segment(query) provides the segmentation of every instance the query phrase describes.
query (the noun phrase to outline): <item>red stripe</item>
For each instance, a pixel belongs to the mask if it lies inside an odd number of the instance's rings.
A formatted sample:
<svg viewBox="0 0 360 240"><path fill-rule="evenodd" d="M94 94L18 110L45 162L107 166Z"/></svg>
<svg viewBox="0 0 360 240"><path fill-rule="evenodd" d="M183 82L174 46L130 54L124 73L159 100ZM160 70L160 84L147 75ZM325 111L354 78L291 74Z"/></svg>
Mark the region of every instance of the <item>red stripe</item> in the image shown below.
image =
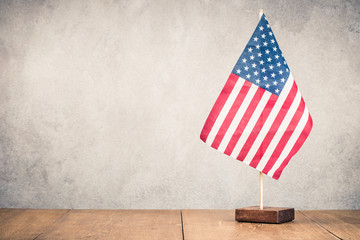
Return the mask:
<svg viewBox="0 0 360 240"><path fill-rule="evenodd" d="M242 133L250 119L265 91L263 88L258 88L250 103L241 120L232 137L230 140L228 145L224 153L230 156L232 152Z"/></svg>
<svg viewBox="0 0 360 240"><path fill-rule="evenodd" d="M231 73L225 85L215 103L205 123L199 138L205 142L213 126L225 103L233 89L239 77L235 74Z"/></svg>
<svg viewBox="0 0 360 240"><path fill-rule="evenodd" d="M211 146L212 147L216 149L218 149L219 146L225 134L229 127L239 108L247 94L252 84L251 82L247 81L245 81L230 110L220 128Z"/></svg>
<svg viewBox="0 0 360 240"><path fill-rule="evenodd" d="M237 158L238 160L243 161L255 140L262 128L266 120L270 113L278 98L279 97L271 93L271 95L261 114L258 119L251 133L247 139Z"/></svg>
<svg viewBox="0 0 360 240"><path fill-rule="evenodd" d="M284 160L278 169L277 169L272 177L273 178L277 180L278 180L283 170L287 165L292 156L296 154L303 144L308 136L312 128L313 124L311 117L309 113L309 119L297 141L293 147L289 154Z"/></svg>
<svg viewBox="0 0 360 240"><path fill-rule="evenodd" d="M275 119L272 125L257 151L250 164L252 167L256 168L259 162L263 156L266 150L278 129L280 125L287 113L296 95L298 89L296 83L294 82L292 87L278 114Z"/></svg>
<svg viewBox="0 0 360 240"><path fill-rule="evenodd" d="M304 112L305 107L305 103L303 99L302 98L299 106L291 121L288 126L286 130L268 161L265 167L262 172L266 174L270 171L273 166L278 159L283 150L294 131L300 120Z"/></svg>

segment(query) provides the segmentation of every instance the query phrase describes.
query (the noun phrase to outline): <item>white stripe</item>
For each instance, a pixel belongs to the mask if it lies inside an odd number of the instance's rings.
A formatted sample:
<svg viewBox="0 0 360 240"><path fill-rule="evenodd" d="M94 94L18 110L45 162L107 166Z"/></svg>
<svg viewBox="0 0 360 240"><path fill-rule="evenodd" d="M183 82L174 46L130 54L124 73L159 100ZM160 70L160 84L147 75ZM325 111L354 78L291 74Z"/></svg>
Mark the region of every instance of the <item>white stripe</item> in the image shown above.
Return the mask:
<svg viewBox="0 0 360 240"><path fill-rule="evenodd" d="M253 129L256 123L264 108L272 94L271 92L265 91L249 121L238 141L232 152L231 156L235 158L238 156L243 146L247 140Z"/></svg>
<svg viewBox="0 0 360 240"><path fill-rule="evenodd" d="M286 130L297 110L300 104L301 100L301 95L299 91L297 91L296 95L291 105L284 118L274 136L261 159L256 168L257 170L261 171L263 170L274 151L280 140Z"/></svg>
<svg viewBox="0 0 360 240"><path fill-rule="evenodd" d="M286 83L281 93L269 115L262 128L252 146L246 156L243 162L249 165L251 161L255 155L262 142L269 130L276 117L288 95L294 82L294 80L290 72L289 78Z"/></svg>
<svg viewBox="0 0 360 240"><path fill-rule="evenodd" d="M256 92L259 88L259 87L254 84L251 84L250 88L246 96L241 104L230 125L224 136L224 137L218 149L219 151L224 152L229 143L229 142L240 122L242 118L253 98Z"/></svg>
<svg viewBox="0 0 360 240"><path fill-rule="evenodd" d="M221 126L236 98L242 87L245 82L245 80L241 78L239 78L236 83L233 89L228 98L215 122L207 138L206 143L210 145L211 146Z"/></svg>
<svg viewBox="0 0 360 240"><path fill-rule="evenodd" d="M277 169L281 166L282 163L288 155L293 147L297 141L304 128L305 127L309 117L309 113L307 107L305 107L305 110L299 122L290 138L282 152L272 168L268 173L267 175L272 177Z"/></svg>

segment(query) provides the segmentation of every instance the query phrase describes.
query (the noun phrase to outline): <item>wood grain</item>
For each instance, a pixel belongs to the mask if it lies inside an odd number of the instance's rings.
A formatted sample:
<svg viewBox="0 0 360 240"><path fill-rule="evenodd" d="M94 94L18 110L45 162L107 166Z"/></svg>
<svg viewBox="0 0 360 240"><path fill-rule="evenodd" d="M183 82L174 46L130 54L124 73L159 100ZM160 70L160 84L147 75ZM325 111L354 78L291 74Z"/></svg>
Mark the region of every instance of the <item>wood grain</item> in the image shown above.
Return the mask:
<svg viewBox="0 0 360 240"><path fill-rule="evenodd" d="M9 239L13 240L32 239L41 234L53 224L58 220L65 216L69 210L53 210L31 209L0 209L0 239Z"/></svg>
<svg viewBox="0 0 360 240"><path fill-rule="evenodd" d="M234 221L234 210L183 210L182 214L183 216L184 240L201 240L205 239L210 240L216 240L220 239L224 240L231 239L278 239L296 239L298 240L315 239L319 240L324 239L337 239L337 238L300 213L295 212L295 221L279 224L242 223Z"/></svg>
<svg viewBox="0 0 360 240"><path fill-rule="evenodd" d="M323 227L337 236L342 239L360 239L360 210L328 210L306 211L299 211Z"/></svg>
<svg viewBox="0 0 360 240"><path fill-rule="evenodd" d="M167 239L176 240L219 239L223 240L230 239L311 239L360 239L360 210L301 211L295 211L295 221L279 224L269 224L238 222L234 220L235 210L183 210L181 215L181 210L54 210L32 209L0 209L0 239L9 239L13 240L26 239L127 239Z"/></svg>
<svg viewBox="0 0 360 240"><path fill-rule="evenodd" d="M63 218L59 221L45 233L39 236L36 240L47 239L55 240L58 239L128 239L126 240L137 239L149 240L152 239L163 239L182 240L182 231L180 210L72 210Z"/></svg>

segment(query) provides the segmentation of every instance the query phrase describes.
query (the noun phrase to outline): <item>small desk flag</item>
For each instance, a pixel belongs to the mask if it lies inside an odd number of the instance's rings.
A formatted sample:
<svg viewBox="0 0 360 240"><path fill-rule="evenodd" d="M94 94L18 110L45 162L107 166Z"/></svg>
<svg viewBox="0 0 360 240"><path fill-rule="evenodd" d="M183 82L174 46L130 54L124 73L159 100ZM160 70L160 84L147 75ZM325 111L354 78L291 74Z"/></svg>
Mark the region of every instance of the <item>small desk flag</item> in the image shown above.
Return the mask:
<svg viewBox="0 0 360 240"><path fill-rule="evenodd" d="M243 162L277 180L293 155L300 149L312 129L312 119L276 40L265 14L263 14L254 32L231 73L208 117L199 138L215 149Z"/></svg>

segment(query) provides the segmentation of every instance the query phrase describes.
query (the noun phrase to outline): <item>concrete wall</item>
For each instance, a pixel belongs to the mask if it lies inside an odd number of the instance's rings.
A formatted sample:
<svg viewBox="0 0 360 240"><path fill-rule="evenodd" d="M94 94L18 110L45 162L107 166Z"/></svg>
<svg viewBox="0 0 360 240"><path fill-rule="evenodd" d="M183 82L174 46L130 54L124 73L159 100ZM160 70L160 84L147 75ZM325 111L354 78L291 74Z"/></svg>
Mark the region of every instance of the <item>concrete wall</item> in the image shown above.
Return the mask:
<svg viewBox="0 0 360 240"><path fill-rule="evenodd" d="M60 1L0 1L0 207L45 208L232 208L258 204L258 171L210 148L199 139L200 131L213 104L254 29L258 21L258 9L263 8L265 12L314 120L312 133L300 151L290 162L279 181L264 176L264 205L294 207L300 209L360 209L360 78L360 1L325 0L315 1L142 1Z"/></svg>

